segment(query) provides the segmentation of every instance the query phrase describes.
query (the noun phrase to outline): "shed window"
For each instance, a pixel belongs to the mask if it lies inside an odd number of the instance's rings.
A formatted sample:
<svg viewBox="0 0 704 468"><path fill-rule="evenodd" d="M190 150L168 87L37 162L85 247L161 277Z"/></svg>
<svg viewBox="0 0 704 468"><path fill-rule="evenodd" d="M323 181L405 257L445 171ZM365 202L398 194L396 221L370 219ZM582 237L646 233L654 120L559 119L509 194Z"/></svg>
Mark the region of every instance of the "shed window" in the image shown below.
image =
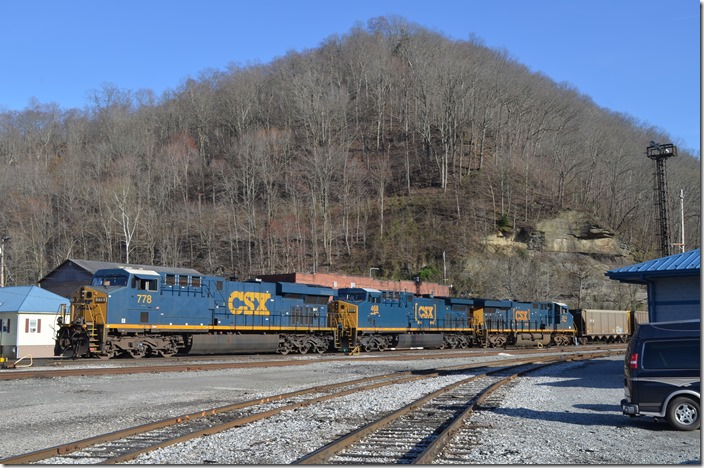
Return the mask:
<svg viewBox="0 0 704 468"><path fill-rule="evenodd" d="M179 286L183 287L187 287L188 285L188 276L186 275L179 275Z"/></svg>
<svg viewBox="0 0 704 468"><path fill-rule="evenodd" d="M166 274L165 279L165 284L171 286L175 285L176 284L176 280L175 275L171 274Z"/></svg>
<svg viewBox="0 0 704 468"><path fill-rule="evenodd" d="M27 318L25 324L25 333L41 333L41 319L31 319Z"/></svg>
<svg viewBox="0 0 704 468"><path fill-rule="evenodd" d="M194 287L200 287L201 285L201 277L197 276L193 276L192 278L191 276L191 285Z"/></svg>

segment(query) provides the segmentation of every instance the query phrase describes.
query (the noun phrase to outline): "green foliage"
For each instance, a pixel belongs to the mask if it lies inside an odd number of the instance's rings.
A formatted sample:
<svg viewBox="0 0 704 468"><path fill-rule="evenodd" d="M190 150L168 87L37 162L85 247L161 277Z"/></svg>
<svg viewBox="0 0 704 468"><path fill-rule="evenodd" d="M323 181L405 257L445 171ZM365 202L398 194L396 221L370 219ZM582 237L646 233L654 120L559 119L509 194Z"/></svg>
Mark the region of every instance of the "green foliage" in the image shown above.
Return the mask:
<svg viewBox="0 0 704 468"><path fill-rule="evenodd" d="M509 217L507 214L503 214L497 221L497 226L499 231L503 233L507 233L511 232L512 228L512 225Z"/></svg>
<svg viewBox="0 0 704 468"><path fill-rule="evenodd" d="M442 282L442 276L435 265L426 265L419 270L418 275L421 281L428 282Z"/></svg>

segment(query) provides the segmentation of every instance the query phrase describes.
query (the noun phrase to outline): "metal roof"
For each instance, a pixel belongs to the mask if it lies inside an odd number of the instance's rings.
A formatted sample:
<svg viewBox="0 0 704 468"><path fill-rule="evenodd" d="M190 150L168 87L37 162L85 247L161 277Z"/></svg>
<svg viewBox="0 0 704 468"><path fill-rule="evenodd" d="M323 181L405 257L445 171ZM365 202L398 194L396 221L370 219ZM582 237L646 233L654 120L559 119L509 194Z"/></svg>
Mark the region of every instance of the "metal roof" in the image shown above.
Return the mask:
<svg viewBox="0 0 704 468"><path fill-rule="evenodd" d="M201 273L195 269L174 267L134 264L118 263L76 259L69 259L68 262L72 262L90 272L93 273L101 269L118 268L124 268L147 269L159 272L181 274L192 274L201 275Z"/></svg>
<svg viewBox="0 0 704 468"><path fill-rule="evenodd" d="M606 272L610 279L628 282L646 283L649 278L657 278L681 276L700 276L700 249L696 249L691 251L660 258L632 265L626 266Z"/></svg>
<svg viewBox="0 0 704 468"><path fill-rule="evenodd" d="M0 312L48 313L52 314L56 314L61 304L70 304L67 299L52 292L36 286L17 286L0 288Z"/></svg>

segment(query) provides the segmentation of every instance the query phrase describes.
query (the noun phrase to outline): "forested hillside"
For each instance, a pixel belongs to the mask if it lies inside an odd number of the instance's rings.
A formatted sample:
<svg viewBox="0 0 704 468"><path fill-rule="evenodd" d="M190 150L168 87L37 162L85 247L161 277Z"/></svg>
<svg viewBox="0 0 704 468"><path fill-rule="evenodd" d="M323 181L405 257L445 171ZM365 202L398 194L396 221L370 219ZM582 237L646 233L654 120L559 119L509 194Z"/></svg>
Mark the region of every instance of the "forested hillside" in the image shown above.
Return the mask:
<svg viewBox="0 0 704 468"><path fill-rule="evenodd" d="M0 111L0 235L12 237L5 245L6 284L33 284L67 258L190 267L206 273L241 276L299 271L339 272L364 275L374 266L384 278L411 278L419 274L426 280L443 282L444 271L458 294L529 295L527 290L506 291L498 287L509 268L484 271L482 279L464 270L468 259L523 266L516 274L529 275L540 265L532 251L501 259L487 250L483 239L497 233L532 232L537 223L567 209L582 211L614 231L632 256L614 261L638 261L659 256L653 196L653 164L644 154L649 141L670 142L670 136L629 116L603 109L571 87L529 70L505 53L484 47L480 40L456 41L398 18L377 18L340 36L325 39L317 49L290 53L270 63L206 70L161 97L148 90L124 90L108 84L90 92L90 105L83 109L62 109L53 104L34 102L22 111ZM674 219L679 219L679 189L684 189L688 249L700 246L700 161L682 150L667 163ZM555 291L555 296L572 297L569 291Z"/></svg>

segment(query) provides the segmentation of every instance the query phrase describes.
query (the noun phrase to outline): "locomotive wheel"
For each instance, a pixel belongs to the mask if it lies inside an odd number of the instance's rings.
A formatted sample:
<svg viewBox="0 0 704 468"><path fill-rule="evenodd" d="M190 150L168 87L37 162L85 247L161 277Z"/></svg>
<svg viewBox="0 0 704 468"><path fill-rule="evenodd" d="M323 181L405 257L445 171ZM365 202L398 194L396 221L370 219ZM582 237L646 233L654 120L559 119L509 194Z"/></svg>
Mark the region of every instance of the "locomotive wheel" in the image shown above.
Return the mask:
<svg viewBox="0 0 704 468"><path fill-rule="evenodd" d="M293 351L293 345L290 340L286 337L280 335L279 341L279 345L277 351L277 352L282 355L286 355Z"/></svg>
<svg viewBox="0 0 704 468"><path fill-rule="evenodd" d="M503 335L492 335L489 339L489 341L493 347L502 347L506 344L507 340L507 338Z"/></svg>
<svg viewBox="0 0 704 468"><path fill-rule="evenodd" d="M555 335L555 342L557 346L565 346L569 345L570 341L569 337L568 337L564 335Z"/></svg>
<svg viewBox="0 0 704 468"><path fill-rule="evenodd" d="M142 358L151 353L151 348L143 343L142 341L137 341L139 342L134 343L134 347L127 352L131 355L131 357L138 359Z"/></svg>

